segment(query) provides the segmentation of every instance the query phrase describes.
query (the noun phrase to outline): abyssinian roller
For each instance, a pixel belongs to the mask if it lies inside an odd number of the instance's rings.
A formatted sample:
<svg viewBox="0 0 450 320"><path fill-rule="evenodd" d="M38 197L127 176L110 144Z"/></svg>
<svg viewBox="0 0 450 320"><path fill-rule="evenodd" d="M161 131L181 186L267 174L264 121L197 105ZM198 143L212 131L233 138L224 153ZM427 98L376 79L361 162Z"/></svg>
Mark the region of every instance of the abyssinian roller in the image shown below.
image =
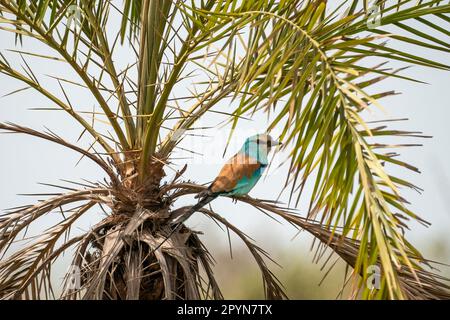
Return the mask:
<svg viewBox="0 0 450 320"><path fill-rule="evenodd" d="M268 155L272 147L280 145L280 143L272 139L270 135L266 134L257 134L246 139L242 147L222 168L217 176L206 190L198 194L195 198L200 198L199 202L190 208L181 215L172 220L172 224L179 224L186 220L195 212L219 196L243 196L249 193L259 180L268 164Z"/></svg>

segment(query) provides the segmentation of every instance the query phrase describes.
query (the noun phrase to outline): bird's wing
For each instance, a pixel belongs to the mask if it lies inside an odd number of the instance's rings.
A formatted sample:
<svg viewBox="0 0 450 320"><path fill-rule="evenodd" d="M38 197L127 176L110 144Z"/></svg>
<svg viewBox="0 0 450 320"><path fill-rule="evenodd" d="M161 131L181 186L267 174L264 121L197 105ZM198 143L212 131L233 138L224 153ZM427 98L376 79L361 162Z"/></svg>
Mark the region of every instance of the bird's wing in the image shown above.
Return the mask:
<svg viewBox="0 0 450 320"><path fill-rule="evenodd" d="M240 180L244 177L250 178L256 170L258 170L262 165L256 161L256 159L250 157L244 154L238 153L229 160L223 167L216 178L211 184L210 189L213 193L230 192L237 184Z"/></svg>

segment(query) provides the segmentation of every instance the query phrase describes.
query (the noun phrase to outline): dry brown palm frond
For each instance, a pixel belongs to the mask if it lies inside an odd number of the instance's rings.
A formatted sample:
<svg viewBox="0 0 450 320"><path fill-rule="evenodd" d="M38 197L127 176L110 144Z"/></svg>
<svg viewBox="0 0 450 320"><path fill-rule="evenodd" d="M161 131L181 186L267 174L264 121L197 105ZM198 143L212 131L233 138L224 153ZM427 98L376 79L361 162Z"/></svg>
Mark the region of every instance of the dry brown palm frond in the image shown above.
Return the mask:
<svg viewBox="0 0 450 320"><path fill-rule="evenodd" d="M211 210L203 209L199 211L204 213L223 224L228 228L235 232L248 248L253 257L255 261L258 265L262 275L266 298L271 299L281 299L288 298L282 287L281 283L268 267L264 259L268 259L273 262L276 263L275 261L271 259L268 253L260 247L253 243L251 239L247 235L241 231L235 226L219 215Z"/></svg>
<svg viewBox="0 0 450 320"><path fill-rule="evenodd" d="M116 175L111 167L102 158L91 152L85 150L77 146L66 141L52 132L46 133L40 132L32 129L12 123L0 123L0 129L10 132L26 134L53 142L75 151L92 160L102 168L107 174L113 184L118 185L119 183Z"/></svg>
<svg viewBox="0 0 450 320"><path fill-rule="evenodd" d="M155 232L146 226L156 214L142 208L133 216L118 224L111 224L103 223L100 228L105 229L98 233L94 233L91 239L80 242L73 264L81 269L81 287L75 292L67 289L63 297L71 299L82 297L86 299L198 299L202 297L199 291L202 287L198 265L200 261L208 276L207 286L212 288L212 296L204 289L203 298L223 298L212 274L210 258L194 233L186 228L166 239L171 230L166 226Z"/></svg>
<svg viewBox="0 0 450 320"><path fill-rule="evenodd" d="M195 253L205 273L206 273L207 279L204 281L199 272L198 276L197 283L202 292L204 299L211 299L220 300L224 299L222 293L213 273L212 267L214 264L214 260L213 258L205 246L200 240L196 233L192 233L189 239L193 248L196 248ZM206 290L204 287L206 284Z"/></svg>
<svg viewBox="0 0 450 320"><path fill-rule="evenodd" d="M26 229L32 222L55 209L60 208L65 205L82 201L88 201L105 202L105 200L100 197L107 197L111 191L107 189L100 188L94 189L79 190L64 194L59 195L33 205L11 210L0 216L0 253L5 254L8 248L22 230Z"/></svg>
<svg viewBox="0 0 450 320"><path fill-rule="evenodd" d="M48 230L32 244L27 246L13 254L4 261L0 263L0 292L5 296L13 295L13 297L19 297L26 289L30 289L29 294L34 297L39 296L39 282L43 279L48 285L51 281L48 270L48 265L54 258L54 248L58 239L70 228L73 223L95 204L95 202L90 202L81 206L62 222L57 224Z"/></svg>

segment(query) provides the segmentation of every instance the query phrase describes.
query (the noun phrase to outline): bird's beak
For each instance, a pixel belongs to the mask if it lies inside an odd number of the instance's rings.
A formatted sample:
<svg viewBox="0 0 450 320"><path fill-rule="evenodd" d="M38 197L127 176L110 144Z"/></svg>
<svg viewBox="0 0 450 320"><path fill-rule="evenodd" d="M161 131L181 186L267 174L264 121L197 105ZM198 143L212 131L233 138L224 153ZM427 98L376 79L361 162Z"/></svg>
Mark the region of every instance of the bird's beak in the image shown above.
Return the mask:
<svg viewBox="0 0 450 320"><path fill-rule="evenodd" d="M282 146L282 143L280 141L274 140L273 140L271 144L273 146Z"/></svg>

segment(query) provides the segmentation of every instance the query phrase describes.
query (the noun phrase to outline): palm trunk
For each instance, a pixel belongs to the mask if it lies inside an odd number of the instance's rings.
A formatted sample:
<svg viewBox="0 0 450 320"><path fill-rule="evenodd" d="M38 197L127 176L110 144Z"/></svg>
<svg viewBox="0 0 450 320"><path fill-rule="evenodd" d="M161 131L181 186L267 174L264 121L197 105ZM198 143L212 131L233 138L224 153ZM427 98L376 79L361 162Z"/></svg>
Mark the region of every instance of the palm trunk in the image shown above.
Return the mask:
<svg viewBox="0 0 450 320"><path fill-rule="evenodd" d="M221 299L222 296L213 278L210 265L211 259L196 234L184 226L172 234L168 222L170 215L170 202L160 195L160 183L164 173L161 163L152 163L149 170L151 174L145 184L140 185L133 178L134 170L130 170L126 186L112 202L113 214L100 223L100 228L95 228L88 244L80 243L73 264L81 270L81 291L66 290L68 298L127 300L196 299L203 297L199 291L203 288L199 265L205 270L213 290L211 298Z"/></svg>

